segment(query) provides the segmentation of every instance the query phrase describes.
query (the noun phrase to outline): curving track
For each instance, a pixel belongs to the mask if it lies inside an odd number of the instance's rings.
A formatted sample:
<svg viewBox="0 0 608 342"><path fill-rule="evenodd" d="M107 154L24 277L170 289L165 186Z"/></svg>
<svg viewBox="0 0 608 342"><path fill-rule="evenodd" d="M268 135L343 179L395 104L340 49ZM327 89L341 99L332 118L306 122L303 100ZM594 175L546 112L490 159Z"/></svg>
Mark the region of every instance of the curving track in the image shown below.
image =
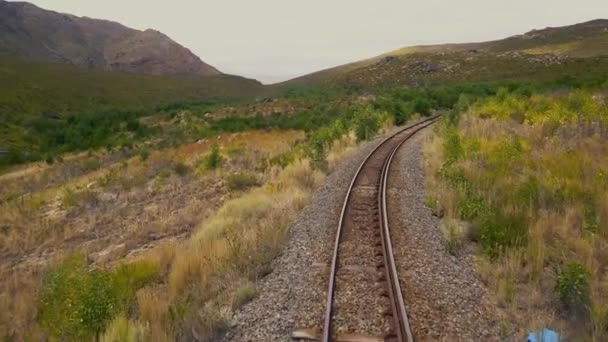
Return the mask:
<svg viewBox="0 0 608 342"><path fill-rule="evenodd" d="M340 217L335 242L330 273L325 318L321 342L337 341L361 342L366 341L413 341L393 255L386 204L387 179L393 157L401 145L419 131L432 124L437 120L439 116L434 116L404 128L386 139L371 152L361 164L349 186Z"/></svg>

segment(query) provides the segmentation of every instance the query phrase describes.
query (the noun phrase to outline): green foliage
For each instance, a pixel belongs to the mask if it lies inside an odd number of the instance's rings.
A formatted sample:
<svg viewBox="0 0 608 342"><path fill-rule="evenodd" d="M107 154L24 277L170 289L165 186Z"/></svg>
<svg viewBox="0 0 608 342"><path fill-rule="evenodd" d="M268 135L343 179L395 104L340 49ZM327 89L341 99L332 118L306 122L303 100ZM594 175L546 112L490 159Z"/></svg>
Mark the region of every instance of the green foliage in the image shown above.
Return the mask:
<svg viewBox="0 0 608 342"><path fill-rule="evenodd" d="M145 161L149 158L150 154L150 152L149 150L144 148L139 151L139 157L141 161Z"/></svg>
<svg viewBox="0 0 608 342"><path fill-rule="evenodd" d="M458 202L457 208L458 214L461 219L466 220L471 220L476 218L480 216L484 212L486 208L484 199L480 196L476 196L472 194L468 193Z"/></svg>
<svg viewBox="0 0 608 342"><path fill-rule="evenodd" d="M531 176L521 184L515 193L515 197L514 202L523 208L533 208L537 207L539 199L541 187L540 183L535 176Z"/></svg>
<svg viewBox="0 0 608 342"><path fill-rule="evenodd" d="M225 158L221 154L219 144L214 144L210 153L204 158L200 164L203 171L214 170L221 167Z"/></svg>
<svg viewBox="0 0 608 342"><path fill-rule="evenodd" d="M340 119L335 121L330 125L321 128L315 131L310 137L305 150L306 155L311 159L313 168L320 170L327 170L327 154L333 142L340 138L348 132L347 127L349 120L353 120L346 115Z"/></svg>
<svg viewBox="0 0 608 342"><path fill-rule="evenodd" d="M355 134L358 140L361 141L369 140L377 134L380 128L380 117L379 113L375 112L369 107L365 107L355 112L353 120Z"/></svg>
<svg viewBox="0 0 608 342"><path fill-rule="evenodd" d="M476 239L480 241L484 251L490 258L496 258L507 249L513 247L519 247L525 245L527 238L527 223L524 217L520 216L506 215L495 209L492 210L488 209L480 218L476 230Z"/></svg>
<svg viewBox="0 0 608 342"><path fill-rule="evenodd" d="M51 334L59 339L82 340L91 338L100 334L107 323L111 318L114 310L112 283L110 275L106 272L98 270L88 270L83 256L76 254L65 259L47 278L41 297L41 323Z"/></svg>
<svg viewBox="0 0 608 342"><path fill-rule="evenodd" d="M129 309L133 304L136 297L136 291L158 278L160 271L159 265L151 262L137 262L121 265L111 273L111 281L113 296L113 300L115 304L115 308L119 311L128 312Z"/></svg>
<svg viewBox="0 0 608 342"><path fill-rule="evenodd" d="M225 180L227 186L231 190L235 190L239 191L244 190L250 187L258 185L258 181L256 175L250 172L239 172L228 175Z"/></svg>
<svg viewBox="0 0 608 342"><path fill-rule="evenodd" d="M119 266L116 271L111 272L101 269L90 269L86 263L86 258L81 254L74 254L67 257L47 275L42 291L40 307L42 325L55 337L62 340L86 340L98 336L117 312L127 311L134 301L136 291L159 276L159 265L148 263L136 263Z"/></svg>
<svg viewBox="0 0 608 342"><path fill-rule="evenodd" d="M293 162L296 158L296 150L282 153L274 157L269 160L263 160L258 167L258 170L261 171L265 170L269 166L276 165L282 168L286 167Z"/></svg>
<svg viewBox="0 0 608 342"><path fill-rule="evenodd" d="M445 164L448 165L454 164L457 161L463 156L464 152L459 134L455 129L449 129L445 132L446 136L445 142L443 147L444 151L445 160Z"/></svg>
<svg viewBox="0 0 608 342"><path fill-rule="evenodd" d="M445 163L438 171L438 174L446 183L452 187L461 191L467 191L469 187L469 182L467 178L463 169L453 164L449 164Z"/></svg>
<svg viewBox="0 0 608 342"><path fill-rule="evenodd" d="M583 265L574 262L566 265L558 274L556 282L555 289L560 300L565 309L580 312L584 311L589 304L590 298L589 277L589 273Z"/></svg>
<svg viewBox="0 0 608 342"><path fill-rule="evenodd" d="M11 153L5 158L0 156L0 165L8 165L30 161L50 159L61 153L111 146L116 146L148 137L155 132L138 120L142 117L159 112L174 110L187 106L202 107L221 102L233 102L251 98L261 89L261 85L257 82L238 77L224 75L200 78L194 77L168 77L99 71L62 65L25 61L8 57L0 57L0 69L5 77L0 77L0 115L3 119L0 128L0 147L9 146Z"/></svg>
<svg viewBox="0 0 608 342"><path fill-rule="evenodd" d="M208 128L201 134L204 136L212 136L224 132L231 133L249 130L274 129L289 130L287 129L301 130L309 132L321 127L329 125L335 120L337 115L331 112L325 112L318 109L317 110L305 111L299 113L295 115L291 114L283 114L279 113L270 115L248 116L231 116L216 120L210 121Z"/></svg>
<svg viewBox="0 0 608 342"><path fill-rule="evenodd" d="M589 232L593 233L597 233L599 229L600 225L600 218L595 207L591 204L585 205L584 212L583 229Z"/></svg>
<svg viewBox="0 0 608 342"><path fill-rule="evenodd" d="M126 124L126 129L131 132L135 132L139 130L142 126L139 121L138 121L134 119L130 119Z"/></svg>
<svg viewBox="0 0 608 342"><path fill-rule="evenodd" d="M312 163L313 169L324 170L327 168L327 155L328 151L327 142L320 136L314 136L309 144L309 153Z"/></svg>
<svg viewBox="0 0 608 342"><path fill-rule="evenodd" d="M424 116L426 116L430 115L431 109L431 104L428 100L424 98L419 98L421 99L416 99L413 103L413 108L414 112L418 113Z"/></svg>

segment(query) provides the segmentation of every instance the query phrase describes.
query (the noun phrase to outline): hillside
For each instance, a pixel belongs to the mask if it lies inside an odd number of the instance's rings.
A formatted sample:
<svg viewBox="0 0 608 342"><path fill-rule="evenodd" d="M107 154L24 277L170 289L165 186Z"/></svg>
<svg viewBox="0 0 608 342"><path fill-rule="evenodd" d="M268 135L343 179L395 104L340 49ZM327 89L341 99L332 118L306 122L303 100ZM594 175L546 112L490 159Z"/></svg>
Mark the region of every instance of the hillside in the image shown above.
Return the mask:
<svg viewBox="0 0 608 342"><path fill-rule="evenodd" d="M42 138L46 135L40 130L41 125L48 128L43 131L49 134L66 124L70 117L78 117L78 120L96 122L113 117L117 123L152 112L159 106L180 105L195 103L224 103L253 98L262 88L260 82L230 75L217 75L205 77L185 76L160 76L122 73L96 70L90 70L58 64L33 62L0 56L0 150L28 151L32 149L37 150L43 145L49 146Z"/></svg>
<svg viewBox="0 0 608 342"><path fill-rule="evenodd" d="M88 68L158 75L189 75L208 76L221 74L218 70L202 61L188 49L175 42L165 35L155 30L140 31L126 27L118 23L44 10L26 2L8 2L0 0L0 54L15 56L34 60L65 64Z"/></svg>
<svg viewBox="0 0 608 342"><path fill-rule="evenodd" d="M468 82L540 80L553 78L557 75L577 75L581 70L602 73L608 69L608 20L601 19L569 26L531 31L525 34L489 42L417 46L403 48L369 59L313 73L273 86L277 88L285 88L301 86L312 86L321 84L342 86L356 89L387 85L398 85L413 86Z"/></svg>

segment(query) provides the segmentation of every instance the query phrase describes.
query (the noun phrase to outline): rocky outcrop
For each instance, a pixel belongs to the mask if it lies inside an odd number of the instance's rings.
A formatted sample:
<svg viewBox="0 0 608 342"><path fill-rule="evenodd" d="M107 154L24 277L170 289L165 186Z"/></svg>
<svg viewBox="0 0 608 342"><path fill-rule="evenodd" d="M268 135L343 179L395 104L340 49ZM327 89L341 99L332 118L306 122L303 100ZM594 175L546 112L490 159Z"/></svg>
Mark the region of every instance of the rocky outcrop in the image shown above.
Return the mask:
<svg viewBox="0 0 608 342"><path fill-rule="evenodd" d="M139 31L114 22L70 15L45 10L25 2L8 2L0 0L0 54L11 55L36 60L67 64L94 69L161 75L192 75L205 76L221 74L218 70L202 61L189 50L158 31L152 30Z"/></svg>

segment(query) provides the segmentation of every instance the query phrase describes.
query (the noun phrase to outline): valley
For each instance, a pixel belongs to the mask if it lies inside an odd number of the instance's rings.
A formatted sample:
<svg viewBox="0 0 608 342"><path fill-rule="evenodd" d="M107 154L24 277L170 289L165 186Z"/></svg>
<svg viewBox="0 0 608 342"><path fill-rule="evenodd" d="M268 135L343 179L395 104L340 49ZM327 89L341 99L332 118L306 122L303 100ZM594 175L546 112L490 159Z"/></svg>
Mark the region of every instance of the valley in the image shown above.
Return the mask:
<svg viewBox="0 0 608 342"><path fill-rule="evenodd" d="M58 340L75 341L272 341L322 339L329 313L328 341L342 335L387 340L397 337L389 298L402 296L407 315L413 341L516 341L547 326L567 340L600 341L608 338L606 278L606 134L608 127L608 20L599 19L569 26L542 29L495 41L408 47L272 85L223 73L157 30L135 30L117 23L44 10L28 3L0 1L0 341ZM336 257L336 296L326 310L334 247L345 260ZM399 130L437 115L437 121L405 138ZM386 276L401 284L389 294L383 291ZM375 241L377 224L391 236ZM344 214L346 234L335 235ZM382 272L394 266L395 274Z"/></svg>

